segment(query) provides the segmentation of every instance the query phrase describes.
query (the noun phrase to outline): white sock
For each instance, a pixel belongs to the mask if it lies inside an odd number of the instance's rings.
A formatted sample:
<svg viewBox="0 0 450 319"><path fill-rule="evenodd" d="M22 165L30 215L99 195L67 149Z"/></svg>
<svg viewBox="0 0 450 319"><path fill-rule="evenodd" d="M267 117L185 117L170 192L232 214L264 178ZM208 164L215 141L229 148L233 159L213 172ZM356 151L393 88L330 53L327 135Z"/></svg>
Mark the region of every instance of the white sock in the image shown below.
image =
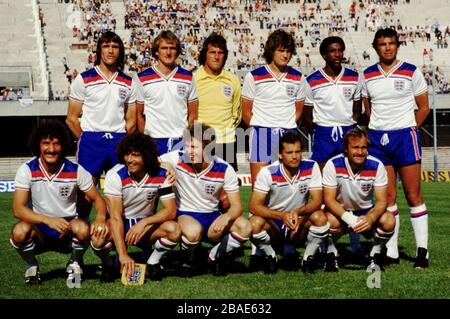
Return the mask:
<svg viewBox="0 0 450 319"><path fill-rule="evenodd" d="M381 253L383 246L385 246L388 241L392 236L394 232L395 231L390 232L386 232L379 228L377 228L374 233L374 243L371 250L370 255L372 258L375 254L380 253Z"/></svg>
<svg viewBox="0 0 450 319"><path fill-rule="evenodd" d="M26 244L22 245L18 244L19 243L14 242L12 238L10 238L10 242L11 244L16 250L24 261L27 263L28 267L35 266L39 265L38 264L35 254L35 244L33 240L29 240Z"/></svg>
<svg viewBox="0 0 450 319"><path fill-rule="evenodd" d="M153 252L147 261L147 264L153 265L158 264L163 256L168 252L172 250L176 247L177 243L165 238L159 238L155 243L155 248Z"/></svg>
<svg viewBox="0 0 450 319"><path fill-rule="evenodd" d="M332 253L336 256L338 256L338 252L336 247L335 244L337 241L342 235L342 228L336 228L338 229L330 228L329 230L329 234L327 240L328 247L327 248L326 253Z"/></svg>
<svg viewBox="0 0 450 319"><path fill-rule="evenodd" d="M410 215L416 241L417 248L421 247L427 249L428 249L428 211L425 204L415 207L410 207Z"/></svg>
<svg viewBox="0 0 450 319"><path fill-rule="evenodd" d="M185 254L187 262L188 261L192 261L193 257L193 253L195 249L200 242L201 241L190 242L186 237L182 235L181 238L181 249Z"/></svg>
<svg viewBox="0 0 450 319"><path fill-rule="evenodd" d="M386 254L388 257L396 259L399 258L398 245L398 238L400 223L398 208L396 204L392 206L387 207L387 211L391 212L394 214L395 218L395 226L394 233L390 240L386 243L387 252Z"/></svg>
<svg viewBox="0 0 450 319"><path fill-rule="evenodd" d="M83 262L83 257L86 251L89 246L89 241L83 242L81 242L74 237L73 239L72 237L72 251L71 260L76 261L80 266Z"/></svg>
<svg viewBox="0 0 450 319"><path fill-rule="evenodd" d="M311 226L308 233L307 240L308 240L306 248L304 253L303 260L308 260L306 259L310 256L314 256L314 255L323 241L327 238L330 226L328 222L326 225L322 226Z"/></svg>
<svg viewBox="0 0 450 319"><path fill-rule="evenodd" d="M248 238L241 237L240 235L235 232L231 232L224 236L220 242L212 248L209 254L209 259L214 260L217 258L224 256L234 250L242 246L248 239Z"/></svg>
<svg viewBox="0 0 450 319"><path fill-rule="evenodd" d="M276 254L270 243L270 236L267 232L267 231L264 230L259 233L255 234L253 234L251 238L251 242L257 247L259 251L263 251L264 255L270 256L275 258Z"/></svg>
<svg viewBox="0 0 450 319"><path fill-rule="evenodd" d="M111 256L109 254L112 248L112 242L109 242L107 243L103 246L98 248L93 245L91 240L91 246L95 255L100 258L100 259L104 265L112 265L113 263Z"/></svg>

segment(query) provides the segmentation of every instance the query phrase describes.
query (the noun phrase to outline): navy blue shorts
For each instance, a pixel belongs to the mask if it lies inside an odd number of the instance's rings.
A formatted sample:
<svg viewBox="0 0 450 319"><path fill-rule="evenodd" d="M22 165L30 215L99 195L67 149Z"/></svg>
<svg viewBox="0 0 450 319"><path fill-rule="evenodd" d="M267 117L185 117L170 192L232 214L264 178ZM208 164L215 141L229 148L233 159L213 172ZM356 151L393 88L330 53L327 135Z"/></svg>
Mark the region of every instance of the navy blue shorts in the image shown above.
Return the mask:
<svg viewBox="0 0 450 319"><path fill-rule="evenodd" d="M397 169L402 167L421 162L422 153L420 144L420 140L417 128L415 127L412 127L403 129L390 131L369 130L369 137L371 142L369 146L369 154L379 159L385 166L390 165Z"/></svg>
<svg viewBox="0 0 450 319"><path fill-rule="evenodd" d="M89 132L83 132L78 142L77 161L84 168L94 176L99 177L102 173L107 171L117 164L118 162L116 151L117 146L122 139L127 133Z"/></svg>
<svg viewBox="0 0 450 319"><path fill-rule="evenodd" d="M181 138L155 138L153 139L157 147L157 150L158 156L169 152L182 149L184 144Z"/></svg>
<svg viewBox="0 0 450 319"><path fill-rule="evenodd" d="M330 127L316 126L314 129L312 150L311 159L319 163L325 163L331 158L343 152L342 143L343 145L343 137L348 130L354 129L355 125L350 126L334 127Z"/></svg>
<svg viewBox="0 0 450 319"><path fill-rule="evenodd" d="M208 241L208 237L207 234L211 224L222 214L218 211L203 213L196 212L180 211L178 209L177 213L177 217L182 215L186 215L190 216L195 219L201 224L202 228L202 240L204 241Z"/></svg>
<svg viewBox="0 0 450 319"><path fill-rule="evenodd" d="M250 162L257 162L272 163L278 160L279 150L279 140L285 133L289 131L299 133L297 128L288 129L284 128L271 128L265 127L253 126L251 130L249 144L250 144L249 159Z"/></svg>

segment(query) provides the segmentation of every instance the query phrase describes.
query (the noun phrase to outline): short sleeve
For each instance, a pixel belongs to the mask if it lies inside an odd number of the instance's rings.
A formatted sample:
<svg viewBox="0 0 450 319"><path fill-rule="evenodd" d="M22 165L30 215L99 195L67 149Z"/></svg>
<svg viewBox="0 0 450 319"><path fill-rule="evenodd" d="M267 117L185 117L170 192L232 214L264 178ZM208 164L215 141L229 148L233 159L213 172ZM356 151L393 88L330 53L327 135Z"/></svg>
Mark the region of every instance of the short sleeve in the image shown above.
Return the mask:
<svg viewBox="0 0 450 319"><path fill-rule="evenodd" d="M191 80L189 91L188 102L190 102L194 101L198 99L198 95L196 86L194 77L192 77L192 82Z"/></svg>
<svg viewBox="0 0 450 319"><path fill-rule="evenodd" d="M426 92L427 92L428 88L426 82L422 73L417 67L412 78L412 85L414 96L418 96Z"/></svg>
<svg viewBox="0 0 450 319"><path fill-rule="evenodd" d="M363 73L360 78L361 88L361 94L363 98L370 98L370 95L367 88L367 84L365 80Z"/></svg>
<svg viewBox="0 0 450 319"><path fill-rule="evenodd" d="M242 97L251 100L253 100L255 96L255 85L252 73L250 72L248 72L245 77L243 85L242 93Z"/></svg>
<svg viewBox="0 0 450 319"><path fill-rule="evenodd" d="M223 189L228 193L232 193L237 192L239 191L239 187L238 178L236 173L233 168L229 165L228 166L225 173L224 180L224 184Z"/></svg>
<svg viewBox="0 0 450 319"><path fill-rule="evenodd" d="M262 168L258 174L257 173L256 179L254 185L254 190L265 194L269 193L272 182L271 174L270 173L268 169Z"/></svg>
<svg viewBox="0 0 450 319"><path fill-rule="evenodd" d="M383 164L380 162L378 166L374 184L374 187L386 187L387 185L388 180L387 179L387 172Z"/></svg>
<svg viewBox="0 0 450 319"><path fill-rule="evenodd" d="M323 187L333 188L337 188L337 184L336 171L333 163L330 159L325 165L322 172L322 181Z"/></svg>
<svg viewBox="0 0 450 319"><path fill-rule="evenodd" d="M31 186L31 173L30 169L26 163L23 163L19 168L16 174L14 183L15 187L15 189L30 190Z"/></svg>
<svg viewBox="0 0 450 319"><path fill-rule="evenodd" d="M137 78L135 77L133 77L131 84L131 90L129 95L125 103L130 105L136 103L137 97Z"/></svg>
<svg viewBox="0 0 450 319"><path fill-rule="evenodd" d="M93 180L91 174L80 165L78 165L77 176L77 184L79 189L84 192L88 191L94 184L93 185Z"/></svg>
<svg viewBox="0 0 450 319"><path fill-rule="evenodd" d="M104 193L106 196L121 197L122 197L122 185L121 180L119 176L115 170L109 170L106 175L105 177L104 186Z"/></svg>
<svg viewBox="0 0 450 319"><path fill-rule="evenodd" d="M160 163L161 162L166 162L173 166L175 168L178 163L179 158L178 151L171 151L173 152L166 153L159 156Z"/></svg>
<svg viewBox="0 0 450 319"><path fill-rule="evenodd" d="M79 102L84 102L86 94L85 89L84 83L80 72L74 80L71 85L69 98Z"/></svg>
<svg viewBox="0 0 450 319"><path fill-rule="evenodd" d="M297 89L296 101L304 101L306 97L306 86L308 86L308 85L304 76L301 77L298 87L299 85L298 91Z"/></svg>
<svg viewBox="0 0 450 319"><path fill-rule="evenodd" d="M137 103L139 103L144 104L145 98L144 89L139 77L136 75L134 79L136 84L135 88L136 90L136 99Z"/></svg>
<svg viewBox="0 0 450 319"><path fill-rule="evenodd" d="M312 89L307 81L305 79L305 105L313 106L314 104L314 99Z"/></svg>
<svg viewBox="0 0 450 319"><path fill-rule="evenodd" d="M361 74L362 73L359 73L358 82L354 93L353 98L354 101L358 101L361 100L362 89L363 83L363 78Z"/></svg>
<svg viewBox="0 0 450 319"><path fill-rule="evenodd" d="M311 180L309 186L310 189L322 189L322 176L320 170L320 169L317 163L314 163L314 167L313 165Z"/></svg>

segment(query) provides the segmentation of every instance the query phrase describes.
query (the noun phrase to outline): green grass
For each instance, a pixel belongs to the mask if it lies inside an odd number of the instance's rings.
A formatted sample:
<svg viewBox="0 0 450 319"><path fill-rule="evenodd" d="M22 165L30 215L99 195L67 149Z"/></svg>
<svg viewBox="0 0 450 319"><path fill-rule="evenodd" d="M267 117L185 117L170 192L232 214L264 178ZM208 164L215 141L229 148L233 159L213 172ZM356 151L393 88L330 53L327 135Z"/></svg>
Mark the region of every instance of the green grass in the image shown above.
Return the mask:
<svg viewBox="0 0 450 319"><path fill-rule="evenodd" d="M415 242L409 218L409 213L400 188L399 202L401 221L401 229L399 243L401 254L401 265L389 266L381 276L381 289L369 289L366 284L368 274L361 266L348 264L337 273L326 273L319 271L312 275L305 275L301 272L288 272L281 270L274 276L265 275L261 272L249 273L235 273L219 278L208 274L190 278L184 278L173 276L164 278L162 282L147 281L142 287L124 287L118 279L113 283L103 284L99 282L96 266L99 262L90 249L86 252L85 259L88 274L80 289L70 289L66 286L64 268L68 257L54 252L46 253L38 256L43 277L43 282L41 286L27 287L24 283L24 263L9 243L10 229L16 221L11 213L12 194L0 194L0 201L0 283L0 298L27 298L31 299L52 298L74 299L79 298L156 298L173 299L208 298L280 298L291 299L314 298L382 298L390 299L407 298L450 298L450 242L449 238L450 220L449 216L450 210L450 183L425 183L423 187L426 203L430 212L429 217L430 238L429 243L431 268L424 270L414 269L412 259L415 254ZM247 265L251 246L247 243L244 257L237 259ZM340 247L349 252L348 235L340 239ZM242 188L243 203L248 204L249 188ZM304 249L300 248L302 254Z"/></svg>

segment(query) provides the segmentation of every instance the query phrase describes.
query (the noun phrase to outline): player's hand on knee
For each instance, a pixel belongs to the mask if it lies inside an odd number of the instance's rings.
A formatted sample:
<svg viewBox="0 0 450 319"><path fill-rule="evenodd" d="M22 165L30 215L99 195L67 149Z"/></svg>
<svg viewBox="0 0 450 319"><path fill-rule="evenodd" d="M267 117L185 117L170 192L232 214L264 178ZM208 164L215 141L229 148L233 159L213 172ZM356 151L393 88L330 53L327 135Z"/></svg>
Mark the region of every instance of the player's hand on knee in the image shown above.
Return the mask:
<svg viewBox="0 0 450 319"><path fill-rule="evenodd" d="M295 222L292 218L291 214L289 213L285 213L287 214L283 214L283 218L282 220L285 226L289 228L290 230L294 230L296 226Z"/></svg>
<svg viewBox="0 0 450 319"><path fill-rule="evenodd" d="M55 218L49 217L49 218L46 224L51 228L61 233L61 237L70 233L70 225L68 221L63 218Z"/></svg>
<svg viewBox="0 0 450 319"><path fill-rule="evenodd" d="M371 229L372 227L372 222L370 218L367 218L367 216L360 216L359 215L358 220L354 228L354 231L357 233L362 233L367 231Z"/></svg>
<svg viewBox="0 0 450 319"><path fill-rule="evenodd" d="M227 227L231 220L231 218L227 215L229 214L222 214L213 222L212 226L213 231L219 233L223 232L226 227Z"/></svg>
<svg viewBox="0 0 450 319"><path fill-rule="evenodd" d="M104 239L108 236L109 232L109 228L107 224L103 221L101 221L95 220L91 226L90 233L91 236L95 238Z"/></svg>
<svg viewBox="0 0 450 319"><path fill-rule="evenodd" d="M125 242L129 245L137 245L145 233L146 231L146 225L145 225L140 222L136 223L138 224L133 225L127 233L125 237Z"/></svg>

